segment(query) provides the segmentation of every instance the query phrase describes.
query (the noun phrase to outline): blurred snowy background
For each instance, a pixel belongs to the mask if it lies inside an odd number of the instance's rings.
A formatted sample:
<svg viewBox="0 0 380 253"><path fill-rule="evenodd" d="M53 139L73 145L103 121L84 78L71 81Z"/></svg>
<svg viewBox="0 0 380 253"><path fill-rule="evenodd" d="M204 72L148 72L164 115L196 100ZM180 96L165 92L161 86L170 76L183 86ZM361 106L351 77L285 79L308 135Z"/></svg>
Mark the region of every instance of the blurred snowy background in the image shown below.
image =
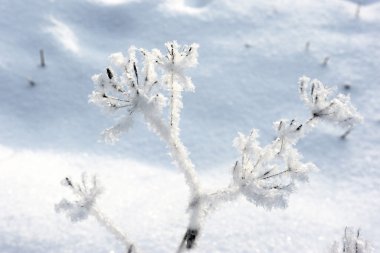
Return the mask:
<svg viewBox="0 0 380 253"><path fill-rule="evenodd" d="M246 133L253 127L260 129L262 144L273 140L272 122L282 118L307 118L307 110L298 98L297 81L302 74L318 79L340 92L351 95L352 102L366 119L344 140L339 139L342 129L321 126L297 145L307 161L313 161L321 170L312 176L309 184L301 185L298 192L292 195L288 209L268 212L242 200L224 206L208 220L195 252L269 253L274 252L326 252L333 241L341 238L345 225L361 228L363 236L379 251L380 247L380 42L380 1L356 1L333 0L276 0L272 1L184 0L0 0L0 253L27 252L121 252L122 246L92 219L75 224L54 211L54 204L69 193L60 185L60 180L68 175L78 178L83 171L97 174L107 189L99 204L144 252L174 252L187 226L186 212L188 192L182 174L172 165L164 144L140 122L114 146L99 142L101 130L113 124L113 119L105 117L98 109L86 102L93 88L91 76L107 67L109 54L120 51L126 52L129 46L164 49L165 41L177 40L180 44L199 43L199 66L190 72L197 92L184 94L184 108L181 120L181 134L205 186L211 189L229 183L232 166L238 154L231 144L238 131ZM39 49L45 52L46 68L39 67ZM327 66L321 63L328 57Z"/></svg>

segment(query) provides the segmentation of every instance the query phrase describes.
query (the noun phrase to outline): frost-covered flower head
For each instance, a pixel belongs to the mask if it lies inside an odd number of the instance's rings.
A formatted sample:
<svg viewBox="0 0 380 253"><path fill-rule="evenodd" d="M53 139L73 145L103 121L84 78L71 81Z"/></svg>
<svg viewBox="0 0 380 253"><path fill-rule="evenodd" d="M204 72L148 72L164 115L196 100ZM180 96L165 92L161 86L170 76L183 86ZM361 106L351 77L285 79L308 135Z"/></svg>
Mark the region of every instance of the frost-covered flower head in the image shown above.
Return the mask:
<svg viewBox="0 0 380 253"><path fill-rule="evenodd" d="M174 129L178 129L179 114L182 107L181 96L181 91L195 89L190 77L185 75L185 69L195 66L197 63L198 52L197 54L198 44L180 47L176 41L165 43L168 52L164 56L157 48L150 51L133 47L129 48L127 58L121 53L114 53L109 57L111 64L101 73L93 76L92 79L95 85L95 89L89 97L89 102L97 105L105 109L110 112L121 112L122 117L116 125L104 131L105 140L112 143L118 140L121 134L127 131L132 126L133 120L133 115L138 112L143 114L145 118L158 118L163 117L163 110L166 106L169 99L170 101L170 121Z"/></svg>
<svg viewBox="0 0 380 253"><path fill-rule="evenodd" d="M162 80L165 85L170 89L173 82L176 82L181 90L190 91L194 91L194 85L191 80L191 78L185 75L184 71L188 68L192 68L198 64L198 51L199 45L195 43L188 45L181 46L175 41L164 43L167 50L167 52L164 56L160 51L156 51L158 58L157 63L163 68L165 73Z"/></svg>
<svg viewBox="0 0 380 253"><path fill-rule="evenodd" d="M74 222L83 220L87 218L96 202L97 198L103 191L99 185L95 176L92 177L91 181L88 180L86 174L82 174L82 180L80 184L73 183L71 179L67 177L63 180L62 179L62 184L72 190L76 198L74 200L70 201L66 199L62 199L55 207L57 212L65 212L70 219Z"/></svg>
<svg viewBox="0 0 380 253"><path fill-rule="evenodd" d="M121 53L117 53L113 54L109 57L111 64L105 71L92 77L92 79L95 85L95 89L89 98L89 102L93 103L110 110L114 110L122 108L127 108L128 112L132 114L137 110L140 110L144 108L144 102L150 102L156 99L153 99L161 95L155 87L158 82L154 61L155 57L152 53L144 50L131 47L128 51L128 57L126 57ZM140 52L142 54L143 66L140 71L138 67L138 60L136 56L136 52ZM163 104L159 103L155 106L162 108Z"/></svg>
<svg viewBox="0 0 380 253"><path fill-rule="evenodd" d="M320 81L315 79L311 81L310 78L304 76L299 79L299 90L301 98L308 107L310 109L313 119L321 119L325 121L333 123L338 124L343 127L347 127L349 128L356 124L361 122L362 118L350 101L350 97L342 94L339 94L335 97L331 99L330 98L332 91L328 88L323 85Z"/></svg>
<svg viewBox="0 0 380 253"><path fill-rule="evenodd" d="M316 170L315 164L309 163L301 163L301 156L294 147L300 131L300 125L291 120L290 124L286 119L275 123L278 131L278 137L270 144L262 148L257 140L259 136L257 130L253 129L250 135L246 136L240 133L234 141L234 145L241 153L241 161L236 163L233 173L234 183L240 187L240 190L247 199L255 204L269 209L276 208L285 208L287 205L288 196L295 190L295 180L304 181L308 179L307 174L311 171Z"/></svg>

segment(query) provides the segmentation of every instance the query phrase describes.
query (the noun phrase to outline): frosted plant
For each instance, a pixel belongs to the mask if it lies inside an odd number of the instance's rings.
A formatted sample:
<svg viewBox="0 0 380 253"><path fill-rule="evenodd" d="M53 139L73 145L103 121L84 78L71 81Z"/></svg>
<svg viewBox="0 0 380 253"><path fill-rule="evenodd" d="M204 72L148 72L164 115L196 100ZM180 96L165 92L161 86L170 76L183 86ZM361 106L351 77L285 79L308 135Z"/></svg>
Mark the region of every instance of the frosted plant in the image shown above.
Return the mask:
<svg viewBox="0 0 380 253"><path fill-rule="evenodd" d="M301 98L304 102L309 108L312 114L310 121L324 120L325 121L341 125L343 127L351 128L357 123L361 123L362 118L355 109L350 102L350 97L342 94L338 95L331 100L330 97L332 91L328 88L323 85L320 81L316 80L310 81L310 78L306 77L301 77L299 81L299 89L301 96Z"/></svg>
<svg viewBox="0 0 380 253"><path fill-rule="evenodd" d="M369 253L373 252L372 248L369 246L368 242L360 238L360 231L359 229L355 231L353 228L347 227L346 226L344 233L344 235L342 239L342 243L341 245L336 240L333 245L331 249L330 253Z"/></svg>
<svg viewBox="0 0 380 253"><path fill-rule="evenodd" d="M90 185L85 173L83 174L81 184L74 184L71 179L67 177L62 181L62 185L63 185L71 189L76 197L76 200L70 201L62 199L60 203L56 205L56 211L58 212L62 211L66 212L67 216L74 222L80 221L86 219L92 211L96 202L97 197L102 193L102 188L98 184L95 175L92 179L92 181Z"/></svg>
<svg viewBox="0 0 380 253"><path fill-rule="evenodd" d="M136 253L134 245L130 242L128 240L125 234L118 229L96 206L96 201L98 197L103 191L102 187L99 184L97 179L94 175L89 182L89 180L86 175L87 174L82 174L81 183L74 183L71 179L67 177L62 180L62 185L68 188L73 192L75 199L70 201L66 199L62 199L55 207L57 212L65 212L68 217L74 222L82 221L86 219L90 216L94 216L99 223L104 227L118 240L125 246L126 252L131 253Z"/></svg>
<svg viewBox="0 0 380 253"><path fill-rule="evenodd" d="M295 189L295 181L307 181L307 174L311 171L316 170L316 166L311 163L302 163L300 155L294 147L297 141L303 135L302 125L294 121L282 120L274 123L275 128L278 136L271 144L261 148L258 141L258 131L253 129L250 135L246 136L240 133L238 137L234 140L234 145L241 153L241 161L236 163L233 176L234 182L247 199L259 206L265 207L269 209L278 207L283 208L287 206L287 197Z"/></svg>
<svg viewBox="0 0 380 253"><path fill-rule="evenodd" d="M110 56L111 65L103 72L92 77L96 88L90 96L89 101L112 113L117 113L122 116L113 127L106 129L103 133L105 141L115 143L123 133L129 130L137 113L141 113L150 129L155 133L165 142L176 165L183 173L190 192L188 209L189 213L189 222L177 252L193 249L197 240L200 235L204 220L219 204L234 200L241 195L254 204L269 209L286 207L289 195L295 190L297 181L307 181L309 172L317 170L315 164L303 162L301 156L295 146L299 140L322 120L327 122L336 123L343 127L348 128L361 121L360 116L350 102L350 98L342 94L330 99L331 93L321 82L304 77L299 80L300 94L302 99L310 110L311 117L302 123L295 120L282 119L274 123L274 128L277 134L276 140L265 146L261 146L258 140L258 130L253 129L249 135L239 133L233 143L242 156L232 166L232 179L229 185L221 189L211 192L203 190L200 183L194 166L185 147L180 138L179 123L182 105L182 91L194 91L194 86L190 78L185 74L186 69L194 67L197 63L197 51L199 45L181 46L174 42L167 42L165 55L156 49L149 51L132 47L128 51L127 58L121 53L115 53ZM90 210L94 210L93 205L94 201L88 201ZM70 208L65 208L63 203L63 208L69 212ZM89 210L85 204L82 209Z"/></svg>

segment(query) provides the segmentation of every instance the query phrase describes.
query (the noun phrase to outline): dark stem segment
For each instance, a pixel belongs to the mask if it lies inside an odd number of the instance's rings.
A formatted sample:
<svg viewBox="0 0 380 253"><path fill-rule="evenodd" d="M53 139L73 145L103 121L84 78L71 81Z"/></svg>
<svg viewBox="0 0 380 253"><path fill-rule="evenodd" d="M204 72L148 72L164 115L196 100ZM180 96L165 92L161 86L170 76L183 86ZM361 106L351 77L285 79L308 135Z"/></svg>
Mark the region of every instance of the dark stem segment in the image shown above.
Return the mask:
<svg viewBox="0 0 380 253"><path fill-rule="evenodd" d="M45 67L45 61L44 52L42 48L40 51L40 65L41 67Z"/></svg>
<svg viewBox="0 0 380 253"><path fill-rule="evenodd" d="M184 236L179 248L177 252L179 253L180 252L185 248L188 250L192 249L195 245L195 242L199 233L198 229L194 229L188 228Z"/></svg>
<svg viewBox="0 0 380 253"><path fill-rule="evenodd" d="M108 68L106 70L108 78L111 80L113 78L113 74L111 70Z"/></svg>
<svg viewBox="0 0 380 253"><path fill-rule="evenodd" d="M345 130L347 131L343 133L340 137L342 140L345 140L348 135L349 135L352 130L352 128L347 129L349 130Z"/></svg>
<svg viewBox="0 0 380 253"><path fill-rule="evenodd" d="M135 248L133 244L132 243L128 249L128 252L126 253L134 253L135 252Z"/></svg>

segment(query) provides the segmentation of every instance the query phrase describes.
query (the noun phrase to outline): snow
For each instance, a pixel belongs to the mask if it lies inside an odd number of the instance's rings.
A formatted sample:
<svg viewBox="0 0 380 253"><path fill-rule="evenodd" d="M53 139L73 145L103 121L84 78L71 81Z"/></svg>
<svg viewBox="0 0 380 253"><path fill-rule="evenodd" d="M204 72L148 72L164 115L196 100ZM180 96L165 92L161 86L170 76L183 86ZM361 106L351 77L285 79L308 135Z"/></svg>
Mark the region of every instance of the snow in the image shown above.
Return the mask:
<svg viewBox="0 0 380 253"><path fill-rule="evenodd" d="M203 1L197 0L165 1L93 0L83 1L35 0L19 1L3 0L0 6L0 146L0 252L121 252L122 246L93 219L73 224L64 215L55 213L54 205L71 193L59 184L66 175L78 179L83 171L96 175L106 190L97 204L129 237L144 252L175 252L186 228L188 191L182 175L172 164L164 144L137 119L130 132L113 146L98 141L102 131L113 124L113 119L106 117L86 101L93 88L91 76L105 70L109 63L107 57L114 52L126 53L130 46L164 49L164 42L176 40L181 44L200 44L198 66L187 73L195 85L195 93L183 93L184 105L180 124L182 139L190 152L204 187L214 189L230 183L232 167L238 156L231 144L238 132L248 133L252 127L260 129L261 143L268 144L273 140L272 122L285 118L301 120L308 118L308 111L298 97L298 78L303 75L316 78L350 96L353 103L364 117L364 122L352 130L345 141L338 138L343 132L338 128L320 126L297 145L305 160L316 164L321 170L311 175L309 184L302 184L291 197L288 209L269 211L256 207L242 198L223 206L207 219L195 252L328 252L334 240L340 240L346 225L361 229L362 236L380 250L379 156L380 144L379 86L380 74L380 1L363 1L359 17L355 19L356 3L342 0L305 1L301 0L249 1ZM39 67L39 49L45 49L46 68ZM325 57L330 57L327 66L321 66ZM344 84L350 84L350 90L344 90Z"/></svg>
<svg viewBox="0 0 380 253"><path fill-rule="evenodd" d="M58 20L53 17L49 17L52 24L52 26L47 29L47 32L51 33L59 43L62 43L63 47L68 50L72 51L74 53L78 53L80 50L78 43L77 38L73 31L71 30L69 26L66 25L62 22Z"/></svg>

